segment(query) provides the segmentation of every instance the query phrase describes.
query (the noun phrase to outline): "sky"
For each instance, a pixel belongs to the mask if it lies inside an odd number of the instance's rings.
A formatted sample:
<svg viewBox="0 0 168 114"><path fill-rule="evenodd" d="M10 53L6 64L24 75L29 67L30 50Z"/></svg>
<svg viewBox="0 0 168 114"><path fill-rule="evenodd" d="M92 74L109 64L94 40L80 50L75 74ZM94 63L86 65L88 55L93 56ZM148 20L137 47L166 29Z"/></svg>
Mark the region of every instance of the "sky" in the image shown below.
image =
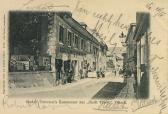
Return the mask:
<svg viewBox="0 0 168 114"><path fill-rule="evenodd" d="M135 23L136 21L136 12L139 11L145 11L155 13L157 12L152 10L157 7L159 7L167 10L167 0L162 0L160 3L159 0L46 0L27 0L27 2L20 0L17 1L18 3L16 8L15 0L10 0L10 9L20 10L21 9L26 10L30 9L31 11L34 10L39 10L44 11L48 10L53 11L71 11L73 15L73 18L79 22L84 22L88 25L88 29L93 29L95 28L109 47L114 46L116 43L118 47L122 46L121 41L123 40L120 38L119 37L122 32L126 35L130 23ZM110 26L109 27L109 22L105 21L101 18L97 18L101 16L103 17L105 14L107 19L108 18L112 15ZM154 8L149 11L146 6L151 3L151 2L155 3L153 4ZM7 1L5 6L5 3L4 6L1 11L3 11L7 9L9 10L9 6ZM164 24L167 19L164 19L164 21L161 20L159 23L160 23L164 26L166 24ZM119 24L114 22L118 20ZM51 7L46 7L49 6ZM168 15L168 10L167 13Z"/></svg>
<svg viewBox="0 0 168 114"><path fill-rule="evenodd" d="M99 34L102 35L103 40L105 41L108 46L109 47L113 47L115 43L116 45L117 43L117 47L121 47L122 46L121 42L126 38L121 38L119 37L123 31L124 35L126 35L129 27L130 23L135 23L136 21L136 10L138 10L139 4L136 4L135 1L137 0L130 0L130 2L122 0L116 0L107 0L103 1L101 0L97 0L95 5L95 1L89 0L78 1L77 2L73 11L73 18L80 22L85 22L88 26L89 29L94 29L96 28Z"/></svg>
<svg viewBox="0 0 168 114"><path fill-rule="evenodd" d="M121 42L123 42L125 38L119 38L122 32L126 35L127 35L128 29L130 24L132 23L136 23L136 12L150 12L152 16L153 15L158 13L155 9L158 7L163 9L163 11L167 10L168 9L164 9L168 6L163 2L167 3L167 1L166 0L162 0L162 3L156 0L154 1L147 0L149 1L141 0L74 0L72 7L73 18L74 18L79 22L84 22L88 25L88 29L92 29L96 28L96 29L108 46L109 47L113 47L116 43L118 48L122 46ZM156 21L161 21L158 23L163 23L166 19L163 21L159 19L156 19ZM151 7L152 7L150 10L146 7L152 3ZM105 16L107 20L104 20L103 16ZM112 15L111 19L108 18ZM108 19L111 21L107 21Z"/></svg>
<svg viewBox="0 0 168 114"><path fill-rule="evenodd" d="M159 7L167 10L167 0L162 0L162 2L159 2L159 0L62 0L31 0L27 0L27 2L20 0L18 0L18 4L15 4L15 0L10 0L10 10L18 10L23 9L28 10L29 8L32 12L32 10L36 10L47 11L45 10L54 11L71 11L72 13L73 18L79 22L83 22L87 24L87 29L92 29L90 30L96 29L99 34L101 36L108 46L109 47L113 47L115 43L119 47L123 45L121 43L124 38L119 38L119 37L122 32L126 35L127 35L128 28L130 24L131 23L135 23L136 21L136 12L145 11L155 13L157 12L152 10L157 7ZM9 6L7 1L5 6L5 3L4 6L1 11L5 12L5 10L9 10ZM155 3L153 4L154 8L149 11L146 6L151 3L151 2ZM166 30L166 25L164 24L167 19L167 24L168 22L167 18L163 20L165 21L159 19L160 23L165 27ZM102 20L104 15L106 18L106 20ZM111 15L112 17L113 18L109 19ZM53 6L51 7L46 7L48 6ZM101 14L102 16L100 19ZM67 6L69 7L64 7ZM167 13L168 15L168 10ZM106 21L109 20L111 21Z"/></svg>

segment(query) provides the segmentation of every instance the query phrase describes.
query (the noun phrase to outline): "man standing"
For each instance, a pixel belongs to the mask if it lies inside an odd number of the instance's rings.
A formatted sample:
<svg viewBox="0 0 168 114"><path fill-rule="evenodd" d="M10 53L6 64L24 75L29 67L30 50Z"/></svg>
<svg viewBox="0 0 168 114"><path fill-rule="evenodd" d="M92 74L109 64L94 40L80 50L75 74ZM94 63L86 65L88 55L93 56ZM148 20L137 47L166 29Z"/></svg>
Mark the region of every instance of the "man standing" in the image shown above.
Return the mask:
<svg viewBox="0 0 168 114"><path fill-rule="evenodd" d="M80 79L84 78L83 77L83 72L82 67L79 71L80 75Z"/></svg>
<svg viewBox="0 0 168 114"><path fill-rule="evenodd" d="M61 76L62 62L61 60L56 60L56 74L55 85L58 86L60 84Z"/></svg>

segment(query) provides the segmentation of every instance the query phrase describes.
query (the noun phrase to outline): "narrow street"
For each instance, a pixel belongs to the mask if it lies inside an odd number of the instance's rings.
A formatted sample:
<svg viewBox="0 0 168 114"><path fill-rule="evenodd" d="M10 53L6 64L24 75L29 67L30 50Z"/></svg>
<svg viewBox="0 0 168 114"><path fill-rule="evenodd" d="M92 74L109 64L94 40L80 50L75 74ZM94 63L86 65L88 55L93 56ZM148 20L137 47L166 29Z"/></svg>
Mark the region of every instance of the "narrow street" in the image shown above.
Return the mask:
<svg viewBox="0 0 168 114"><path fill-rule="evenodd" d="M123 45L117 46L118 45L112 46L111 43L104 41L101 35L96 28L93 31L86 23L74 18L72 12L66 12L63 11L59 12L11 12L10 21L10 28L9 57L9 74L8 78L9 90L9 97L19 97L52 98L76 98L103 99L128 98L134 98L134 86L133 88L134 78L125 78L120 74L125 73L130 76L135 72L137 62L141 66L141 61L138 62L133 61L128 64L128 57L133 57L141 54L137 50L131 51L133 49L129 49L130 53L127 53L128 50L125 44L125 40L129 38L121 31L116 32L121 40L113 43L117 44L120 43ZM133 52L138 52L131 56L127 55ZM136 25L130 25L135 29ZM130 34L135 32L131 29ZM137 43L133 41L130 45ZM21 30L25 30L22 35ZM98 22L96 26L100 26ZM128 42L131 42L130 38ZM103 76L105 71L105 77ZM130 35L129 37L133 39Z"/></svg>
<svg viewBox="0 0 168 114"><path fill-rule="evenodd" d="M133 94L132 82L129 78L129 84L126 84L126 82L124 82L124 78L120 76L112 76L114 75L110 72L108 72L107 74L106 72L106 77L97 79L96 77L91 77L77 81L77 82L70 83L65 85L61 85L56 87L46 88L29 88L31 89L25 88L18 88L12 89L11 88L9 97L27 97L50 98L80 98L105 99L121 98L125 98L127 96L131 96L126 94ZM132 93L127 93L130 92Z"/></svg>

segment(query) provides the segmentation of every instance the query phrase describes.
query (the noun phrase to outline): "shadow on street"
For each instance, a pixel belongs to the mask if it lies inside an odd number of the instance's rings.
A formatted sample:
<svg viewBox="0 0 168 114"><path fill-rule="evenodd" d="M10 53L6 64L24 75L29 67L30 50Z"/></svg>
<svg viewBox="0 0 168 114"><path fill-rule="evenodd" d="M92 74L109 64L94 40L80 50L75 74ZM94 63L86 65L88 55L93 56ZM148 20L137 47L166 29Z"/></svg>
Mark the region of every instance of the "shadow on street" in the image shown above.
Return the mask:
<svg viewBox="0 0 168 114"><path fill-rule="evenodd" d="M108 82L105 86L96 93L92 98L93 99L110 99L115 98L115 96L119 94L123 87L126 86L126 83L114 82Z"/></svg>

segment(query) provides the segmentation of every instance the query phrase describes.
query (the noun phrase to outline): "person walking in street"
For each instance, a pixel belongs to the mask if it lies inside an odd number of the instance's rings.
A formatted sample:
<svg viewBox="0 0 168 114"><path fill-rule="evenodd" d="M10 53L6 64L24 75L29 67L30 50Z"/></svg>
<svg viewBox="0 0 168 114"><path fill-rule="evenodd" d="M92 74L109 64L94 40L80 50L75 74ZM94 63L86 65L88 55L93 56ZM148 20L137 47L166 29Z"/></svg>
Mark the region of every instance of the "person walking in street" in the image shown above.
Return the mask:
<svg viewBox="0 0 168 114"><path fill-rule="evenodd" d="M80 79L84 78L83 77L83 70L81 68L79 71L80 75Z"/></svg>
<svg viewBox="0 0 168 114"><path fill-rule="evenodd" d="M58 61L57 59L56 64L56 73L55 82L55 86L58 86L60 84L61 78L61 73L62 65L62 61Z"/></svg>
<svg viewBox="0 0 168 114"><path fill-rule="evenodd" d="M66 77L64 69L64 62L61 69L61 80L62 84L65 84L66 79L65 81Z"/></svg>
<svg viewBox="0 0 168 114"><path fill-rule="evenodd" d="M131 68L131 76L130 74L131 78L134 78L134 70L135 69Z"/></svg>
<svg viewBox="0 0 168 114"><path fill-rule="evenodd" d="M114 70L115 75L116 77L116 70Z"/></svg>
<svg viewBox="0 0 168 114"><path fill-rule="evenodd" d="M100 76L100 70L97 70L96 74L97 72L97 77L99 80Z"/></svg>
<svg viewBox="0 0 168 114"><path fill-rule="evenodd" d="M59 69L56 69L56 79L55 84L57 87L60 83L61 75L61 71L60 73Z"/></svg>
<svg viewBox="0 0 168 114"><path fill-rule="evenodd" d="M72 69L70 69L68 73L67 82L70 83L71 83L72 79L72 74L73 76L72 71Z"/></svg>
<svg viewBox="0 0 168 114"><path fill-rule="evenodd" d="M105 76L104 70L101 69L100 73L101 71L101 77L104 78Z"/></svg>

